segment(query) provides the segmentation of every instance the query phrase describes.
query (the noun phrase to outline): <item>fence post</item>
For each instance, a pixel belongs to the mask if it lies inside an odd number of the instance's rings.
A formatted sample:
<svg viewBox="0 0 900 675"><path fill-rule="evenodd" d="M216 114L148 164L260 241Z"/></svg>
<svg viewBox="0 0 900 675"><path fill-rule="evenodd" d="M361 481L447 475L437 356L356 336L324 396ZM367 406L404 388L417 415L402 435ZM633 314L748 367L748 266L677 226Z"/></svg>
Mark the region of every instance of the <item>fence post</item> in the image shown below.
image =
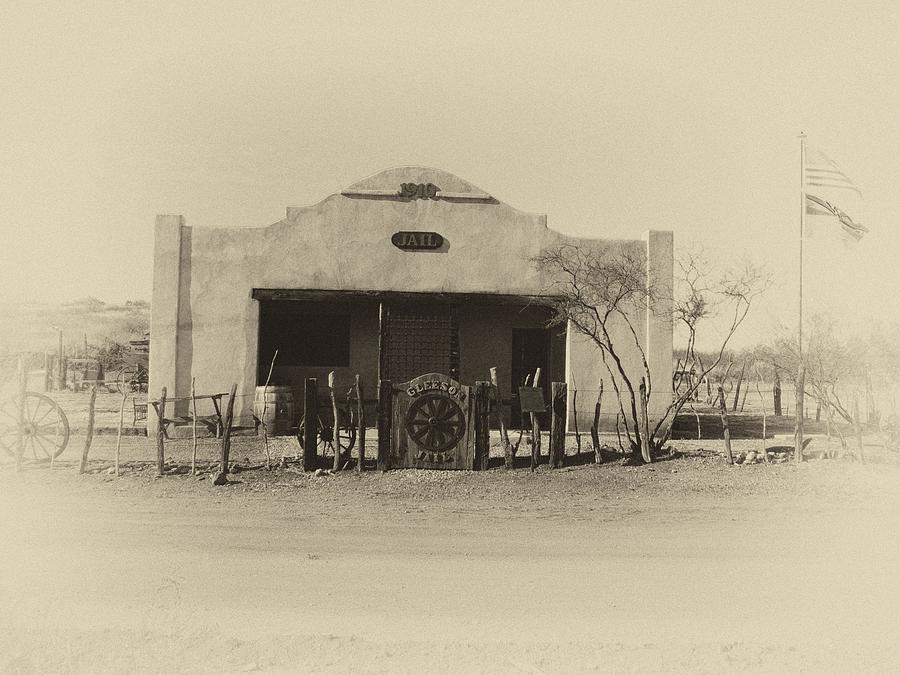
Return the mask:
<svg viewBox="0 0 900 675"><path fill-rule="evenodd" d="M58 333L57 371L56 375L57 379L57 391L63 391L65 388L65 371L64 356L63 333L60 329Z"/></svg>
<svg viewBox="0 0 900 675"><path fill-rule="evenodd" d="M505 467L510 469L514 467L514 451L511 445L503 414L503 397L498 382L497 371L497 367L490 367L491 386L493 390L492 395L496 397L496 411L499 425L501 445L504 453L504 463Z"/></svg>
<svg viewBox="0 0 900 675"><path fill-rule="evenodd" d="M564 467L565 447L565 427L567 400L567 384L563 382L551 382L551 422L549 456L550 468L560 468Z"/></svg>
<svg viewBox="0 0 900 675"><path fill-rule="evenodd" d="M390 380L381 380L379 384L378 401L378 417L377 421L378 433L378 447L377 468L385 472L392 467L390 458L391 444L392 398L392 386Z"/></svg>
<svg viewBox="0 0 900 675"><path fill-rule="evenodd" d="M858 396L854 393L853 402L853 410L854 430L857 436L859 459L861 463L865 463L864 445L861 419L859 402L858 401Z"/></svg>
<svg viewBox="0 0 900 675"><path fill-rule="evenodd" d="M120 476L120 460L121 440L124 421L124 411L127 398L127 393L122 391L121 398L119 419L118 423L115 456L114 472L116 476Z"/></svg>
<svg viewBox="0 0 900 675"><path fill-rule="evenodd" d="M16 451L17 471L21 471L25 447L26 403L27 391L27 373L24 356L19 356L17 366L17 376L18 402L17 419L18 441Z"/></svg>
<svg viewBox="0 0 900 675"><path fill-rule="evenodd" d="M489 453L490 449L489 432L489 414L490 410L489 391L490 383L483 381L476 381L474 388L474 405L475 441L474 464L473 470L486 470L489 465Z"/></svg>
<svg viewBox="0 0 900 675"><path fill-rule="evenodd" d="M539 465L541 453L541 433L539 420L536 413L532 412L530 416L532 439L532 452L531 467L532 471ZM538 388L540 384L541 368L536 368L532 384L533 388Z"/></svg>
<svg viewBox="0 0 900 675"><path fill-rule="evenodd" d="M602 454L599 436L599 429L603 391L603 381L601 377L599 381L597 398L595 403L593 421L591 428L591 436L595 457L595 463L599 464L602 463Z"/></svg>
<svg viewBox="0 0 900 675"><path fill-rule="evenodd" d="M230 442L234 407L237 385L235 382L231 388L226 413L222 438L221 451L220 472L214 481L214 485L225 485L229 482L227 477L229 468Z"/></svg>
<svg viewBox="0 0 900 675"><path fill-rule="evenodd" d="M363 396L362 397L363 388L361 382L360 375L356 373L355 380L355 391L357 402L357 430L358 454L358 472L364 472L365 450L365 433L366 429Z"/></svg>
<svg viewBox="0 0 900 675"><path fill-rule="evenodd" d="M165 411L167 392L167 387L162 387L159 405L157 410L158 416L157 441L157 463L158 475L162 476L164 474L165 452L165 436L166 432L165 417Z"/></svg>
<svg viewBox="0 0 900 675"><path fill-rule="evenodd" d="M805 367L802 363L796 384L795 385L795 433L794 438L795 454L794 458L796 463L801 463L803 459L804 435L805 403Z"/></svg>
<svg viewBox="0 0 900 675"><path fill-rule="evenodd" d="M97 390L97 385L92 385L88 410L88 415L85 444L83 450L79 471L80 475L84 473L87 467L89 450L91 445L93 436L95 419L95 406Z"/></svg>
<svg viewBox="0 0 900 675"><path fill-rule="evenodd" d="M303 471L312 471L316 469L318 464L317 449L318 419L317 411L318 403L317 378L306 378L304 386L304 405L303 422L304 426L303 437Z"/></svg>
<svg viewBox="0 0 900 675"><path fill-rule="evenodd" d="M730 430L727 409L723 387L720 383L718 386L718 405L723 427L723 435L725 444L726 460L727 464L734 465L731 443Z"/></svg>
<svg viewBox="0 0 900 675"><path fill-rule="evenodd" d="M640 426L641 448L642 458L645 463L652 463L652 441L649 430L648 405L647 384L646 379L642 377L639 389L640 401Z"/></svg>
<svg viewBox="0 0 900 675"><path fill-rule="evenodd" d="M190 394L191 398L192 437L191 468L191 475L196 475L196 461L198 444L197 431L196 395L195 388L195 377L192 377ZM124 395L123 397L123 407L124 405Z"/></svg>

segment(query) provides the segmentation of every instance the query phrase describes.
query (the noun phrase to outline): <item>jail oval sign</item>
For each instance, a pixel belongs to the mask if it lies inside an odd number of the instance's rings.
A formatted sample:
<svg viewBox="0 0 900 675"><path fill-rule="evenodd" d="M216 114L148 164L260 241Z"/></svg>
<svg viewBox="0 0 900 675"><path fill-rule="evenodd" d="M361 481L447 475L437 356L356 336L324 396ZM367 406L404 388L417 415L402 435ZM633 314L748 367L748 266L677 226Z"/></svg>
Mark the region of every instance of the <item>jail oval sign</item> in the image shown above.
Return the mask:
<svg viewBox="0 0 900 675"><path fill-rule="evenodd" d="M407 231L400 231L392 235L391 240L392 244L402 250L432 250L440 248L443 244L444 240L442 236L435 232Z"/></svg>

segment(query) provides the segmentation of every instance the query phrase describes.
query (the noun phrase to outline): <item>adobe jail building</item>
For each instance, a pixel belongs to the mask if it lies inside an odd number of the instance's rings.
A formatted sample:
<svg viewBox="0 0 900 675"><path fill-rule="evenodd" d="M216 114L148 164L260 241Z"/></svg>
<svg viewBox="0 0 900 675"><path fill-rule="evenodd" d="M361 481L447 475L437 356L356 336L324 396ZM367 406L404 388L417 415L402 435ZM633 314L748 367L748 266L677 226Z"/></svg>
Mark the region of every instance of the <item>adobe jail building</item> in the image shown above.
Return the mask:
<svg viewBox="0 0 900 675"><path fill-rule="evenodd" d="M411 165L382 171L310 206L288 208L284 219L265 227L191 228L180 215L160 215L156 219L149 384L152 397L165 385L169 396L189 396L191 378L196 377L198 393L222 392L239 383L235 414L242 424L251 424L254 392L265 380L275 349L278 353L271 384L292 385L299 414L304 377L317 377L321 387L333 369L341 397L359 373L373 408L379 377L399 383L429 372L441 372L467 384L489 379L489 368L497 367L504 400L512 398L526 374L541 366L543 386L555 381L569 382L568 427L573 428L572 382L577 383L579 427L587 430L592 418L598 378L609 378L595 346L567 326L548 327L547 293L553 283L530 262L543 248L565 242L639 253L664 289L672 287L673 239L671 232L648 231L641 240L574 239L548 228L546 215L522 212L448 172ZM651 413L669 404L672 369L672 313L664 309L634 317L654 380ZM643 370L637 350L625 351L625 365L638 381ZM613 411L612 386L606 381L604 411ZM620 345L633 339L623 332Z"/></svg>

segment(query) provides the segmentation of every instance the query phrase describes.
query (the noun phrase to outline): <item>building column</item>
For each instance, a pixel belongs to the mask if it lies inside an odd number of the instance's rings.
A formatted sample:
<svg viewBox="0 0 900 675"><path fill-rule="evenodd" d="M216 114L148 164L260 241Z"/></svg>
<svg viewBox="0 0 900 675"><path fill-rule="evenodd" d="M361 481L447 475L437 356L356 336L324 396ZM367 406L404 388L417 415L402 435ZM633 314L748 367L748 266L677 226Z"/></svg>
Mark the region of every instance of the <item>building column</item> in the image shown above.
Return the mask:
<svg viewBox="0 0 900 675"><path fill-rule="evenodd" d="M159 396L163 387L167 387L167 396L175 397L177 370L177 354L181 268L181 254L184 219L182 215L156 215L154 246L153 284L151 306L148 398L153 399ZM147 427L149 436L157 432L157 421L152 412L148 411Z"/></svg>
<svg viewBox="0 0 900 675"><path fill-rule="evenodd" d="M646 313L646 339L644 347L652 379L652 389L648 409L651 417L661 415L672 401L673 351L673 326L672 317L673 303L674 239L672 232L650 230L643 235L646 246L648 283L655 289L653 303Z"/></svg>

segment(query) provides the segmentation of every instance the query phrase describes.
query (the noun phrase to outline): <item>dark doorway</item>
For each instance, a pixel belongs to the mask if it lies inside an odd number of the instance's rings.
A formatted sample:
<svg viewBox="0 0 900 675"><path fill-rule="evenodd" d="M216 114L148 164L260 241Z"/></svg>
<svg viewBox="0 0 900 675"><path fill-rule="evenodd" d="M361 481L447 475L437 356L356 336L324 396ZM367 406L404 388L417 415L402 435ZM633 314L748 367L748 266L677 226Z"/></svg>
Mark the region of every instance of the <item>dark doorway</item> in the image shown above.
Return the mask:
<svg viewBox="0 0 900 675"><path fill-rule="evenodd" d="M515 328L512 334L512 355L511 374L513 386L514 414L518 414L518 387L523 385L526 377L534 374L537 368L541 368L541 376L540 385L543 392L545 401L549 401L551 373L549 372L550 350L550 333L549 329L533 328ZM545 421L542 417L540 424L544 425Z"/></svg>
<svg viewBox="0 0 900 675"><path fill-rule="evenodd" d="M317 307L304 303L282 302L262 302L260 308L259 348L257 366L257 384L264 384L275 352L278 349L277 369L283 372L285 368L335 368L350 366L351 312L348 306L332 305Z"/></svg>

